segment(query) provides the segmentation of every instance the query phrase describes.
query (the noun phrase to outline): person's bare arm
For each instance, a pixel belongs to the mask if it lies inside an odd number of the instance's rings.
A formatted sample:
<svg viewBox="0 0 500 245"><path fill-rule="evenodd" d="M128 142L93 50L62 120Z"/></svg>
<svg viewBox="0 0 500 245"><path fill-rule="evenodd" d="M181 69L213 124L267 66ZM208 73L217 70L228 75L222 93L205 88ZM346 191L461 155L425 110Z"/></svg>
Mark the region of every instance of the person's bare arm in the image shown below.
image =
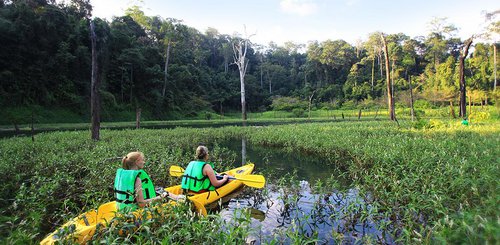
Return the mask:
<svg viewBox="0 0 500 245"><path fill-rule="evenodd" d="M143 207L147 204L155 201L162 200L160 199L163 197L159 196L149 199L144 199L142 188L142 184L140 178L136 178L135 183L136 200L139 207Z"/></svg>
<svg viewBox="0 0 500 245"><path fill-rule="evenodd" d="M219 180L217 179L213 169L212 168L209 164L206 164L203 169L203 174L208 177L210 181L213 186L218 187L222 186L226 181L228 178L227 174L226 176L225 174L221 180Z"/></svg>

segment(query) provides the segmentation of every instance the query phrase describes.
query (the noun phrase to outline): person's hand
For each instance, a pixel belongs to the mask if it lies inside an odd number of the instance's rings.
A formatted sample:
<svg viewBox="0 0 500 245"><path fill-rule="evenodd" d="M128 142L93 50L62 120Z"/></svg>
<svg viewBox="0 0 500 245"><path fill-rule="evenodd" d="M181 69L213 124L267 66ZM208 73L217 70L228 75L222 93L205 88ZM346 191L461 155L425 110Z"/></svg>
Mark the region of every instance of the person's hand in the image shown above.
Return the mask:
<svg viewBox="0 0 500 245"><path fill-rule="evenodd" d="M169 193L167 192L163 192L162 194L161 192L161 197L164 198L168 197L169 195Z"/></svg>
<svg viewBox="0 0 500 245"><path fill-rule="evenodd" d="M176 196L175 200L178 202L185 202L186 198L186 196L181 194L180 194Z"/></svg>
<svg viewBox="0 0 500 245"><path fill-rule="evenodd" d="M223 179L221 179L225 182L228 180L229 176L230 175L223 175Z"/></svg>

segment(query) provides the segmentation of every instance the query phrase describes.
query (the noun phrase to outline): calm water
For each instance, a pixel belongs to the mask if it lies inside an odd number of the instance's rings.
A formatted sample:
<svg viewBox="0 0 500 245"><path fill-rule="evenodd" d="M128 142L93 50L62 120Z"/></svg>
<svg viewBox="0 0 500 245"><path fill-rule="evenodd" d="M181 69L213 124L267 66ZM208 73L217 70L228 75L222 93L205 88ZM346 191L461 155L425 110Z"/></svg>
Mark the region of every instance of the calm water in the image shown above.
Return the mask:
<svg viewBox="0 0 500 245"><path fill-rule="evenodd" d="M266 177L266 185L264 189L243 188L225 200L223 205L218 204L211 207L217 209L224 218L229 222L235 219L236 210L248 210L251 214L251 226L256 232L252 233L246 242L258 244L265 243L270 237L275 236L282 237L285 244L291 242L286 239L285 231L290 228L305 236L317 235L320 244L331 244L335 241L334 237L343 237L344 242L353 243L363 243L362 239L369 239L380 242L392 243L392 239L376 229L378 221L374 221L371 214L372 210L366 200L370 197L361 197L355 188L349 188L351 182L340 177L340 173L325 163L325 159L296 153L292 154L281 149L251 145L245 142L243 152L241 139L218 145L228 149L238 155L235 165L241 165L242 160L253 162L256 166L255 170L264 173ZM336 177L339 183L338 190L324 194L315 194L314 185L318 180L324 181L332 175ZM294 172L297 179L294 183L280 184L276 183L280 176Z"/></svg>
<svg viewBox="0 0 500 245"><path fill-rule="evenodd" d="M340 177L341 172L336 170L334 166L328 166L327 160L313 155L307 155L300 153L291 153L287 152L281 148L255 145L245 142L243 144L241 139L221 143L218 147L223 147L228 149L237 155L234 165L235 167L243 165L241 163L251 162L255 164L255 171L265 173L267 179L270 178L272 179L286 175L295 173L299 180L304 180L308 182L314 183L318 180L328 178L334 175L343 186L347 186L351 183L346 179ZM245 146L245 150L241 149ZM269 174L272 176L267 176Z"/></svg>

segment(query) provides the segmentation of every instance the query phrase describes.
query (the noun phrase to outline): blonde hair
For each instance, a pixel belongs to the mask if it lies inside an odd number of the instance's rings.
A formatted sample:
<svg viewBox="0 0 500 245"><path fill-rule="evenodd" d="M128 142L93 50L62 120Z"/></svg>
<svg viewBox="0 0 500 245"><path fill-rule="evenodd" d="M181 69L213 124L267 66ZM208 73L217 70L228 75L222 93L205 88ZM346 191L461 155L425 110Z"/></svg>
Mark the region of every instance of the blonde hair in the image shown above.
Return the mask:
<svg viewBox="0 0 500 245"><path fill-rule="evenodd" d="M131 152L126 155L122 160L122 165L124 169L129 170L134 166L139 157L142 157L144 160L144 154L141 152L137 151L135 152Z"/></svg>
<svg viewBox="0 0 500 245"><path fill-rule="evenodd" d="M208 148L205 146L201 145L197 147L196 152L196 158L200 160L206 158L204 157L208 155Z"/></svg>

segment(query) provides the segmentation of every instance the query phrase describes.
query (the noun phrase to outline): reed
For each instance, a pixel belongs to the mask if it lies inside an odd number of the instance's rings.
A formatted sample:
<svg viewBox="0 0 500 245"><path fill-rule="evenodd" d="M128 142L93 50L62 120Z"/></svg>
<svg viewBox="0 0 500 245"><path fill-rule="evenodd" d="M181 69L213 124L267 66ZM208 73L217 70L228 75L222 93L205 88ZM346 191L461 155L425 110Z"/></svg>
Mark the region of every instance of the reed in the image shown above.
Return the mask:
<svg viewBox="0 0 500 245"><path fill-rule="evenodd" d="M283 125L266 127L178 128L172 129L102 130L100 142L91 141L89 131L40 133L33 142L30 137L17 137L0 140L0 168L4 171L3 183L0 187L0 240L7 243L32 243L38 241L65 221L113 198L112 187L115 171L121 164L116 160L130 151L139 150L145 153L148 163L146 168L157 186L167 186L177 183L178 179L168 176L168 169L172 164L185 167L193 157L195 147L202 141L212 148L212 160L219 169L226 169L235 158L234 154L219 146L220 142L245 137L253 144L282 148L287 151L318 155L324 159L325 168L340 169L351 179L360 199L355 202L336 206L339 195L346 195L332 179L317 184L316 194L327 200L318 202L315 214L300 214L300 202L304 201L296 191L299 181L291 177L270 179L270 183L283 189L280 202L286 203L290 214L303 217L272 236L263 240L279 244L281 238L288 235L290 243L318 242L319 236L313 232L315 220L344 225L333 227L328 239L341 241L421 243L447 242L454 243L495 243L499 241L498 181L500 177L500 123L496 121L477 122L465 127L454 121L433 119L422 122L400 122L400 125L382 121L355 121ZM126 222L117 222L116 228L105 229L95 238L102 242L158 243L243 242L252 229L244 225L250 218L245 214L240 214L241 230L227 224L216 214L203 218L194 218L181 209L174 212L179 218L167 220L159 217L142 224L133 237L126 238L116 235L116 229L127 226ZM360 236L347 228L350 224L366 222L375 224L379 233L375 236ZM259 200L263 203L268 196L263 189ZM318 209L329 210L329 216Z"/></svg>

